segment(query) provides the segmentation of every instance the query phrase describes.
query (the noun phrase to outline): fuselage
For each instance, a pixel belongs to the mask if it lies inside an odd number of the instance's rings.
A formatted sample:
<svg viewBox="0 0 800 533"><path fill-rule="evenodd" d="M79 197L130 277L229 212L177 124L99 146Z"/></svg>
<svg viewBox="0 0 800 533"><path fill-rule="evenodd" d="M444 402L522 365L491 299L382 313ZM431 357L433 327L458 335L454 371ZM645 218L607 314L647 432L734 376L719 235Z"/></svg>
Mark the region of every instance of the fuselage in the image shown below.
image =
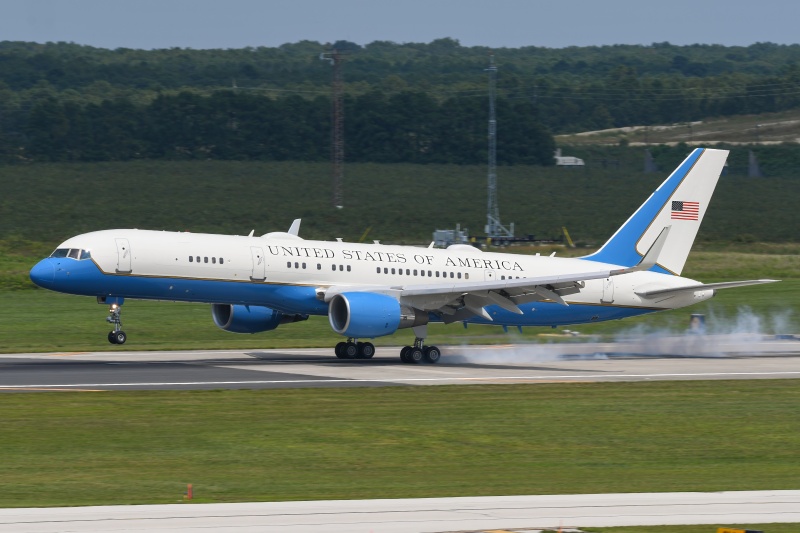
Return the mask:
<svg viewBox="0 0 800 533"><path fill-rule="evenodd" d="M602 264L584 259L483 252L464 245L441 249L406 246L305 240L288 233L273 233L262 236L236 236L127 229L97 231L76 236L59 245L53 255L37 264L30 273L35 284L60 292L87 296L196 302L267 307L289 314L328 315L328 304L320 295L333 286L361 291L445 283L455 286L477 282L580 273L598 269ZM714 296L712 290L673 294L659 298L644 298L636 292L689 285L694 281L676 276L647 271L586 281L580 290L563 298L568 305L545 299L519 305L520 315L494 305L485 307L492 321L478 315L466 321L511 326L553 326L623 318L660 310L687 306ZM431 321L441 318L432 312Z"/></svg>

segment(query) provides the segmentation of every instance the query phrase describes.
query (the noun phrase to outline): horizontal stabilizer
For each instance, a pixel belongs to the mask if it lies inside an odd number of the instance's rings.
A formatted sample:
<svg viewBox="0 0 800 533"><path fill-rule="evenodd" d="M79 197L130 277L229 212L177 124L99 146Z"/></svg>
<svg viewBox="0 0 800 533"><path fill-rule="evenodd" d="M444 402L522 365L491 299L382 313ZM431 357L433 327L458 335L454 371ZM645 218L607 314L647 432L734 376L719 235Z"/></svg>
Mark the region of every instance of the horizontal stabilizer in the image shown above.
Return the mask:
<svg viewBox="0 0 800 533"><path fill-rule="evenodd" d="M753 285L777 282L781 280L763 279L758 280L751 280L702 284L696 284L687 286L647 291L634 291L640 296L645 298L667 294L673 294L685 292L690 292L731 288Z"/></svg>

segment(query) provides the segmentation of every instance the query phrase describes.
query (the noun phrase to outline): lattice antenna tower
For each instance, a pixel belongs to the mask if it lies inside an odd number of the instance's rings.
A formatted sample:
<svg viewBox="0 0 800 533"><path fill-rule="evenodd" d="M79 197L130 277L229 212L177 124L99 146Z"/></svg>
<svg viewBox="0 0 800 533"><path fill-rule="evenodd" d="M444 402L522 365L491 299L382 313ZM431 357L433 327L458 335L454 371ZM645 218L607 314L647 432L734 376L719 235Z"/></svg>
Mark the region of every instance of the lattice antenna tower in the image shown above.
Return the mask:
<svg viewBox="0 0 800 533"><path fill-rule="evenodd" d="M488 192L487 223L485 229L487 236L491 238L502 237L514 237L514 224L510 224L510 229L503 226L500 220L497 192L496 136L497 130L496 112L495 105L497 68L494 61L494 54L489 54L489 67L485 70L488 74L489 90L488 159Z"/></svg>
<svg viewBox="0 0 800 533"><path fill-rule="evenodd" d="M319 59L329 61L333 67L332 88L332 104L331 108L332 126L331 154L333 187L332 203L335 208L342 209L344 205L342 185L344 176L344 118L342 66L344 58L344 52L334 49L329 52L322 52Z"/></svg>

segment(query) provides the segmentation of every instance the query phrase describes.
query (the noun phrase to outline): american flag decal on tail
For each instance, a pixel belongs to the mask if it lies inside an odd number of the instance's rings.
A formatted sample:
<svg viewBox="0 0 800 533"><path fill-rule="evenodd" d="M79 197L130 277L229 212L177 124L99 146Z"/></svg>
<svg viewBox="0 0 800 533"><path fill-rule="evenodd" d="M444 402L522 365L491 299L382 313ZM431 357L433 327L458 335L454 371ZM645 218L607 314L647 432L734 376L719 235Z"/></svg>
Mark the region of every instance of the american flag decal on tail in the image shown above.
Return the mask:
<svg viewBox="0 0 800 533"><path fill-rule="evenodd" d="M687 201L672 201L671 212L671 219L676 220L692 220L697 221L699 214L699 202Z"/></svg>

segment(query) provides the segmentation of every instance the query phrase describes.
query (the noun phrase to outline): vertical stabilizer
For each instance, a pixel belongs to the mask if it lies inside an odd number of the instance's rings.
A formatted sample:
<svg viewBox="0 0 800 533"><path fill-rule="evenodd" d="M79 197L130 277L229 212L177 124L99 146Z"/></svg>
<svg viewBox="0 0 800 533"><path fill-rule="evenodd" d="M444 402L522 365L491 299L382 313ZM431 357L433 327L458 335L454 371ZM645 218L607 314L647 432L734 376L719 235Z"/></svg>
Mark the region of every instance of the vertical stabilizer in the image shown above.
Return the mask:
<svg viewBox="0 0 800 533"><path fill-rule="evenodd" d="M665 227L671 227L656 264L650 270L680 275L708 206L728 154L727 150L703 149L694 150L682 163L596 253L585 257L586 259L629 267L637 264L650 248Z"/></svg>

